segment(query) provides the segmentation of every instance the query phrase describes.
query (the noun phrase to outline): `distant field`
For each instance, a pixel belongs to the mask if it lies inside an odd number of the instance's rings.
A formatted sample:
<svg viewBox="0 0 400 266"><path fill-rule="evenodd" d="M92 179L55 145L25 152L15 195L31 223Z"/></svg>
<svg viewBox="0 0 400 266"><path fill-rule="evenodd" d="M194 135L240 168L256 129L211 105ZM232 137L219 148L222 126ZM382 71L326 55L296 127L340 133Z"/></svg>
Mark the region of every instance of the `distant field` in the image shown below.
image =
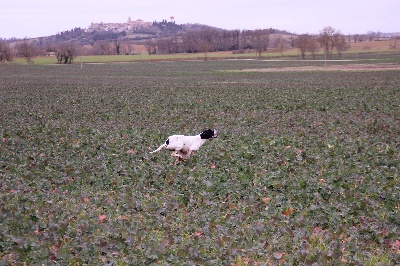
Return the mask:
<svg viewBox="0 0 400 266"><path fill-rule="evenodd" d="M134 55L116 55L94 56L77 56L74 60L74 64L87 63L102 63L125 62L158 61L164 61L173 60L177 61L182 60L204 60L227 59L254 59L258 58L255 52L248 52L241 54L235 54L231 51L225 52L197 53L172 54L162 55L148 55L143 48L136 48L136 50L142 51L142 54ZM374 58L379 57L383 54L387 53L391 56L398 57L400 52L389 50L389 41L375 41L377 42L352 43L350 49L344 53L340 58L335 54L333 55L333 59L362 59L366 57ZM280 59L287 60L300 59L299 53L297 48L283 50L283 53L277 50L271 49L262 54L263 59ZM34 64L40 65L47 64L56 64L58 60L54 57L38 57L33 58ZM27 64L25 58L16 58L13 63L22 64ZM322 51L317 53L317 60L323 60L324 56ZM307 56L307 59L311 59L311 56Z"/></svg>
<svg viewBox="0 0 400 266"><path fill-rule="evenodd" d="M163 61L196 60L207 60L227 58L235 59L238 58L257 58L256 53L232 54L232 52L214 52L205 54L203 53L194 53L172 54L150 55L146 54L132 55L112 55L90 56L77 56L74 60L74 64L85 63L102 63L125 62L155 61ZM58 60L54 57L33 57L34 64L42 65L45 64L56 64ZM13 61L18 64L27 64L25 58L17 58ZM272 53L264 53L263 56L268 57L275 57L280 56L280 54ZM284 54L287 56L294 56L293 51L289 51Z"/></svg>
<svg viewBox="0 0 400 266"><path fill-rule="evenodd" d="M319 71L301 69L308 66L323 67L325 62L237 60L203 61L199 60L108 64L62 65L34 65L0 64L0 265L368 265L396 265L400 260L400 179L400 70ZM163 143L170 134L195 134L209 127L219 129L219 137L205 145L186 162L175 166L169 152L148 153ZM373 60L374 64L400 64L399 57L384 55ZM242 72L243 69L274 69L297 66L302 71L256 72ZM345 67L353 62L328 62ZM370 58L360 63L371 64Z"/></svg>
<svg viewBox="0 0 400 266"><path fill-rule="evenodd" d="M382 41L366 42L351 43L350 51L353 50L361 51L362 50L367 51L371 50L380 51L389 51L390 49L390 41L386 40Z"/></svg>

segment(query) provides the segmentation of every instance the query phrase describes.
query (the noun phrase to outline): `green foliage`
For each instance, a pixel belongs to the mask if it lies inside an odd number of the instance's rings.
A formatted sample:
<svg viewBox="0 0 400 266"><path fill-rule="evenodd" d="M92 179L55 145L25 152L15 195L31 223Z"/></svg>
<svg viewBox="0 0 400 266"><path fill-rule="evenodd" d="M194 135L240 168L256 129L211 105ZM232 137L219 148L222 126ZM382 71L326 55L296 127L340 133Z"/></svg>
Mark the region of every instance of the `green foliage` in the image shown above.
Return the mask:
<svg viewBox="0 0 400 266"><path fill-rule="evenodd" d="M394 265L400 258L400 204L399 162L400 158L400 76L397 71L243 73L227 71L245 68L263 68L292 63L245 61L220 61L216 62L176 62L100 65L86 65L82 70L75 66L0 65L2 76L0 82L0 264L59 265L239 265L278 265ZM208 127L217 128L220 136L205 145L187 161L175 166L168 151L148 154L173 133L194 134Z"/></svg>

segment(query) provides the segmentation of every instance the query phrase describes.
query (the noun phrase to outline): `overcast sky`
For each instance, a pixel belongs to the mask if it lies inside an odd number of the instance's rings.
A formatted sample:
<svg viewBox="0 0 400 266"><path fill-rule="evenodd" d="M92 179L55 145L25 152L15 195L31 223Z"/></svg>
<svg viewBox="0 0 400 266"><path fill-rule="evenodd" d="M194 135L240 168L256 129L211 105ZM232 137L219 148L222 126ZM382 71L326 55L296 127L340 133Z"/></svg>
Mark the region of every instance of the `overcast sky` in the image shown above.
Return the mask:
<svg viewBox="0 0 400 266"><path fill-rule="evenodd" d="M11 38L38 37L51 35L77 27L86 28L93 22L126 22L129 16L133 20L141 19L145 21L160 21L174 16L177 24L192 23L199 23L226 29L252 29L273 28L288 31L294 33L318 33L326 26L331 26L345 34L365 33L369 31L392 32L400 32L400 0L293 0L231 0L227 1L209 0L170 0L166 1L158 0L46 0L1 0L0 9L0 38Z"/></svg>

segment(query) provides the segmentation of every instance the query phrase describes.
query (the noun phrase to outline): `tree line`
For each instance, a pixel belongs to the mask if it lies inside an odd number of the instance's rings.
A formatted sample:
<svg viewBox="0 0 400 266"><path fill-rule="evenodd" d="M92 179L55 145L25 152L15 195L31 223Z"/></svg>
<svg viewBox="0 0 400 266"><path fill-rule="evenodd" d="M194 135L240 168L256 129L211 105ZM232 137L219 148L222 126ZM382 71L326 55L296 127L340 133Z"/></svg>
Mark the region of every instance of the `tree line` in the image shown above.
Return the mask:
<svg viewBox="0 0 400 266"><path fill-rule="evenodd" d="M295 35L273 29L241 30L224 30L210 27L196 28L177 34L166 37L162 36L151 38L144 42L135 42L135 44L144 44L149 54L198 53L204 53L205 58L208 52L223 51L231 51L235 53L243 53L248 50L255 51L258 57L269 48L274 48L282 52L287 48L298 48L302 59L309 55L315 59L316 53L322 49L326 59L331 59L335 50L339 56L349 48L349 42L372 41L374 37L373 33L366 35L355 35L351 37L343 35L341 31L329 26L324 28L316 35L307 34ZM12 61L14 56L25 57L27 62L31 62L34 56L50 53L56 57L58 63L73 63L73 58L79 55L93 55L132 54L132 40L125 38L120 39L91 41L91 43L84 45L83 38L79 38L76 42L69 41L56 45L51 42L45 43L40 37L38 41L22 40L12 50L5 40L0 40L0 61ZM79 27L70 32L66 32L56 35L59 40L71 35L78 36L82 31ZM176 27L175 23L164 21L160 23L154 22L154 26L163 27L169 26ZM397 38L393 38L389 49L398 50Z"/></svg>
<svg viewBox="0 0 400 266"><path fill-rule="evenodd" d="M224 30L209 28L204 28L206 29L188 31L179 36L164 37L151 39L145 42L146 47L149 54L195 53L203 53L219 51L231 51L249 49L255 49L258 53L266 50L269 44L269 35L275 31L274 29L246 30L242 31L236 30Z"/></svg>
<svg viewBox="0 0 400 266"><path fill-rule="evenodd" d="M321 47L323 50L325 55L325 59L331 59L333 51L336 50L340 57L343 51L349 49L349 44L346 39L346 38L340 31L328 26L323 29L320 34L316 36L305 34L299 35L296 39L295 45L299 50L301 54L302 59L305 59L306 53L309 52L315 60L315 55Z"/></svg>

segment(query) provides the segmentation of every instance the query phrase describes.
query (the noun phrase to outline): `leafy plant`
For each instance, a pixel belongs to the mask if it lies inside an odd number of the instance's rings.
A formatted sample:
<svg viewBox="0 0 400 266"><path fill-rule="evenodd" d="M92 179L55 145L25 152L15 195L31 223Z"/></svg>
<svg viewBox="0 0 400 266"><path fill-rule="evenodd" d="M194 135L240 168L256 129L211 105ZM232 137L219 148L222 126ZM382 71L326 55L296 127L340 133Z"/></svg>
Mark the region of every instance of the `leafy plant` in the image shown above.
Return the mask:
<svg viewBox="0 0 400 266"><path fill-rule="evenodd" d="M400 219L398 168L399 156L400 79L397 71L244 73L227 71L248 68L262 68L305 63L245 61L216 61L212 62L173 62L132 64L88 65L82 70L73 65L63 66L34 66L10 65L0 66L3 75L0 81L0 193L0 261L4 264L126 265L135 264L171 265L200 264L230 264L235 265L264 264L337 264L394 265L400 257L399 223ZM208 127L218 128L221 136L206 145L187 161L175 166L168 153L148 154L171 134L195 134Z"/></svg>

